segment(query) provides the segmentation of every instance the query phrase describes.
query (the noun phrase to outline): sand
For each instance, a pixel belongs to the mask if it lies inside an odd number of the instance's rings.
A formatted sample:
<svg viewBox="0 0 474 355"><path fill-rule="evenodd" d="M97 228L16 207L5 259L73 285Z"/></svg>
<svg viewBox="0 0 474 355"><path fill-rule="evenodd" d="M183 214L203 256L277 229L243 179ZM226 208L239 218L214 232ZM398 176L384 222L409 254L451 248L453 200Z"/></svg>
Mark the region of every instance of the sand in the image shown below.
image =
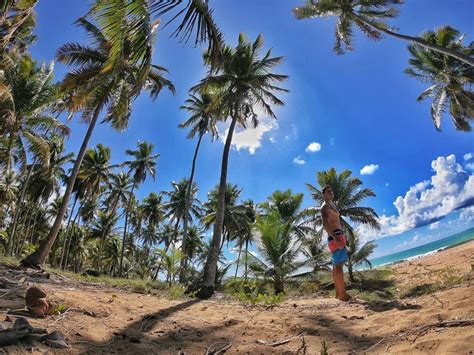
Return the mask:
<svg viewBox="0 0 474 355"><path fill-rule="evenodd" d="M208 349L228 346L227 354L319 354L323 340L330 354L363 353L459 354L474 354L474 325L459 327L454 321L474 319L474 280L465 275L461 284L426 295L387 302L369 302L358 300L353 303L344 303L331 298L312 297L290 299L271 308L260 306L247 306L217 294L215 299L201 301L193 299L176 301L78 282L57 275L41 284L55 303L63 303L73 308L65 314L30 320L33 325L63 332L72 348L68 350L50 350L40 343L12 345L2 348L10 353L69 353L109 354L113 353L144 354L205 354ZM397 288L401 294L418 285L440 283L471 272L471 258L474 254L474 241L422 258L393 266ZM11 293L0 297L0 307L2 311L23 306L24 302L20 294ZM271 346L272 342L291 339L282 345ZM0 277L9 274L4 266L0 271ZM25 286L34 279L26 277Z"/></svg>

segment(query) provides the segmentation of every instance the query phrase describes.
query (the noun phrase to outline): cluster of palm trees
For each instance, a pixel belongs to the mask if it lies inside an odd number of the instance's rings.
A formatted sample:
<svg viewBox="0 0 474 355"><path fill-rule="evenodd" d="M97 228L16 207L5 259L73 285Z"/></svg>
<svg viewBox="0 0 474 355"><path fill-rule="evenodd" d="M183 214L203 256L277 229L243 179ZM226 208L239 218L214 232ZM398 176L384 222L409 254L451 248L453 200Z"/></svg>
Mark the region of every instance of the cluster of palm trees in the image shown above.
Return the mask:
<svg viewBox="0 0 474 355"><path fill-rule="evenodd" d="M54 65L38 65L27 51L34 38L36 0L4 0L0 9L0 198L0 235L7 255L24 256L23 265L40 266L48 260L50 264L79 271L89 267L117 276L138 275L142 277L165 270L168 282L199 280L193 286L199 297L206 298L213 294L216 283L226 270L221 257L224 244L235 243L238 253L235 276L243 259L245 278L249 272L272 279L276 292L281 292L286 279L300 268L303 255L315 271L325 266L321 221L316 209L300 210L303 195L293 195L290 191L276 192L265 202L239 201L241 189L227 182L227 171L233 135L236 127L258 126L260 112L275 119L274 107L284 105L278 94L289 92L281 85L288 76L272 72L282 62L282 57L273 57L270 50L263 52L263 36L251 42L242 33L235 48L226 44L207 0L169 2L140 0L95 0L89 12L75 22L88 34L89 44L68 43L59 48L56 59L71 68L59 84L53 82ZM190 90L190 96L182 107L191 117L179 126L190 129L188 138L198 137L189 178L173 183L170 191L152 193L139 202L134 193L149 175L155 179L157 155L149 142L139 142L137 149L125 151L132 159L116 165L110 164L110 149L100 144L90 149L89 142L97 123L105 123L120 131L127 129L134 100L144 91L154 100L163 89L175 91L166 69L152 62L153 42L157 29L169 15L168 22L181 21L173 34L186 41L194 34L196 43L208 43L203 59L208 74ZM440 128L442 113L448 108L458 130L469 130L474 110L474 95L469 86L473 81L473 44L465 46L457 31L448 26L418 37L402 35L389 28L385 20L396 16L398 0L310 0L304 7L293 10L298 19L337 15L336 52L351 50L352 26L356 25L371 39L379 39L385 34L409 41L412 58L407 74L433 84L418 99L433 97L432 114L436 128ZM361 181L351 177L349 170L338 174L332 169L318 174L318 184L332 183L341 215L354 222L378 226L375 211L357 206L360 201L375 194L369 189L359 189ZM197 185L194 180L200 145L205 134L217 139L217 121L230 123L223 150L219 182L204 204L197 200ZM77 154L64 152L64 140L70 132L68 126L60 119L67 113L68 120L78 114L88 128ZM345 218L343 224L350 238L351 262L366 260L374 245L365 245L358 254L356 233ZM312 185L307 185L316 203L322 202L320 191ZM248 248L257 234L261 253L252 253ZM203 232L213 230L209 244L203 244Z"/></svg>

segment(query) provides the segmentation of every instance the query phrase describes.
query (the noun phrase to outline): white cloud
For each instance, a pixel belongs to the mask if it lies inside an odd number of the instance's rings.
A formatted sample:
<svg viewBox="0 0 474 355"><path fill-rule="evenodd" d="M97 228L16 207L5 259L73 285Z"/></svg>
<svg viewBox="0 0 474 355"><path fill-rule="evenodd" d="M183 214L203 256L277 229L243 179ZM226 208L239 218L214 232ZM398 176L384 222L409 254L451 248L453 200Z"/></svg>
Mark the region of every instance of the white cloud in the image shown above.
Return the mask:
<svg viewBox="0 0 474 355"><path fill-rule="evenodd" d="M404 196L398 196L394 203L399 215L393 215L389 216L383 215L378 219L381 226L381 231L373 234L377 237L398 234L419 227L434 223L456 210L462 210L461 215L469 213L464 208L474 205L474 174L468 174L456 161L455 155L451 155L447 157L439 157L431 163L434 174L430 180L423 181L416 184L409 189Z"/></svg>
<svg viewBox="0 0 474 355"><path fill-rule="evenodd" d="M232 144L238 151L243 150L248 150L251 155L255 154L256 150L262 146L262 138L265 133L278 128L278 125L274 119L270 118L262 118L259 125L255 128L251 127L244 129L236 129L232 138ZM228 132L228 127L224 133L220 135L222 142L225 142Z"/></svg>
<svg viewBox="0 0 474 355"><path fill-rule="evenodd" d="M466 169L469 170L474 171L474 163L467 163L465 166Z"/></svg>
<svg viewBox="0 0 474 355"><path fill-rule="evenodd" d="M474 156L474 154L472 153L465 153L463 157L465 161L467 161L473 158Z"/></svg>
<svg viewBox="0 0 474 355"><path fill-rule="evenodd" d="M276 141L274 137L269 137L269 141L273 143L277 142Z"/></svg>
<svg viewBox="0 0 474 355"><path fill-rule="evenodd" d="M363 175L372 175L374 174L377 169L378 171L379 165L375 164L365 165L360 171L360 174Z"/></svg>
<svg viewBox="0 0 474 355"><path fill-rule="evenodd" d="M461 211L459 219L465 221L473 221L474 219L474 206L473 206L466 208Z"/></svg>
<svg viewBox="0 0 474 355"><path fill-rule="evenodd" d="M307 162L304 160L299 156L298 156L293 159L293 163L297 164L298 165L303 165Z"/></svg>
<svg viewBox="0 0 474 355"><path fill-rule="evenodd" d="M312 142L306 147L305 151L311 153L316 152L321 150L321 144L316 142Z"/></svg>
<svg viewBox="0 0 474 355"><path fill-rule="evenodd" d="M431 230L436 229L440 227L440 221L436 221L438 222L435 222L431 224L430 223L429 229Z"/></svg>
<svg viewBox="0 0 474 355"><path fill-rule="evenodd" d="M334 138L330 138L330 142L329 142L331 146L334 146L335 142L335 139Z"/></svg>
<svg viewBox="0 0 474 355"><path fill-rule="evenodd" d="M386 185L388 188L389 184L390 183L385 183L385 187Z"/></svg>

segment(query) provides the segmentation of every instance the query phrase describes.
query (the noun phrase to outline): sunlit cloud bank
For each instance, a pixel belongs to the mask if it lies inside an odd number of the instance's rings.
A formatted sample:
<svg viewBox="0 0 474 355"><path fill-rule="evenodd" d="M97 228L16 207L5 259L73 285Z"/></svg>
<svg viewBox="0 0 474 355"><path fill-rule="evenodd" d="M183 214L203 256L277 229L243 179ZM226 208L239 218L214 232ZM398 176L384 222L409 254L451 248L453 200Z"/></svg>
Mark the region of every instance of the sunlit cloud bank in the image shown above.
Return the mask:
<svg viewBox="0 0 474 355"><path fill-rule="evenodd" d="M250 127L244 128L246 129L240 128L236 129L232 138L232 146L237 149L237 151L243 150L247 150L252 155L256 154L257 149L261 148L264 134L273 130L278 129L278 125L275 119L271 118L262 118L259 124L256 128ZM226 140L229 129L227 127L222 135L221 133L220 135L222 143Z"/></svg>
<svg viewBox="0 0 474 355"><path fill-rule="evenodd" d="M430 164L434 172L430 180L421 181L410 188L403 196L398 196L393 203L398 213L394 215L383 215L378 218L382 229L378 231L366 226L359 226L357 231L367 239L376 239L387 236L399 234L413 229L431 224L433 229L439 226L438 221L455 211L460 210L460 218L466 219L470 216L474 217L474 193L474 173L466 171L456 160L455 154L446 157L440 156Z"/></svg>

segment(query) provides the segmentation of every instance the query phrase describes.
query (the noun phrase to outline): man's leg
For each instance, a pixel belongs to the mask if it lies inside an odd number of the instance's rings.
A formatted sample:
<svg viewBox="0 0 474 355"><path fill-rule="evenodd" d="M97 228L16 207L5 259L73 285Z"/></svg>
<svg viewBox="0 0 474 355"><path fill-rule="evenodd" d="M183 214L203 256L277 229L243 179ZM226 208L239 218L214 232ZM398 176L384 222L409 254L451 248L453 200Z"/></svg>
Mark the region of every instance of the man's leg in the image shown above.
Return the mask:
<svg viewBox="0 0 474 355"><path fill-rule="evenodd" d="M342 264L334 265L333 271L333 275L336 291L336 296L339 300L346 301L350 299L350 296L346 293L344 281L343 267L344 263L340 263Z"/></svg>

